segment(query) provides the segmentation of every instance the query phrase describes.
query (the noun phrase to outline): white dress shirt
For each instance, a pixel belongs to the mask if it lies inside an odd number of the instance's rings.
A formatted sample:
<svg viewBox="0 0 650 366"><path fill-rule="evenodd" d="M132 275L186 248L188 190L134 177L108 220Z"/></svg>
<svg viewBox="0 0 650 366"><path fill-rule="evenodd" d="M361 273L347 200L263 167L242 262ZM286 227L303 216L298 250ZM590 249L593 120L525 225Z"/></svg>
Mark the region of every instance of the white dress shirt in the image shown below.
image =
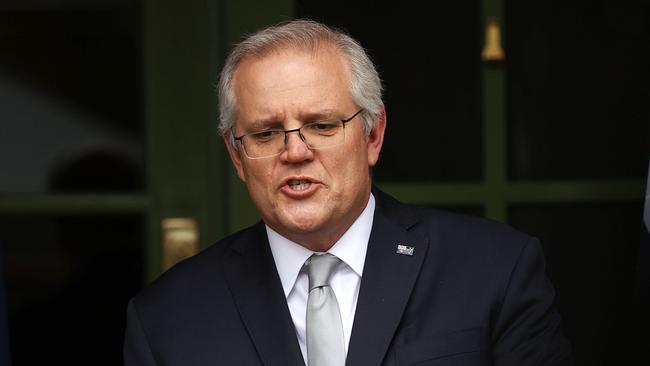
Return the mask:
<svg viewBox="0 0 650 366"><path fill-rule="evenodd" d="M338 241L327 251L339 258L341 262L330 279L330 285L336 296L340 310L344 335L345 350L347 354L356 307L368 243L372 226L375 207L375 198L371 194L366 208ZM285 238L267 226L266 228L270 246L292 318L303 357L307 365L306 334L306 309L308 297L308 276L303 267L306 260L315 253L296 243Z"/></svg>

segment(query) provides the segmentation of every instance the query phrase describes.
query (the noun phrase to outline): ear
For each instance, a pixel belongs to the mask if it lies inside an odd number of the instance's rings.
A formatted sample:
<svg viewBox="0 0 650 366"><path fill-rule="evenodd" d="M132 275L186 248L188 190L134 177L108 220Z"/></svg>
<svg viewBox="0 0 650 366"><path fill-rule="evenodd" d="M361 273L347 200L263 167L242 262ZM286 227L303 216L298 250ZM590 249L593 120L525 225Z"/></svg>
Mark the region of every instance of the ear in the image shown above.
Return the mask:
<svg viewBox="0 0 650 366"><path fill-rule="evenodd" d="M226 132L223 136L224 143L227 149L232 162L240 179L245 182L245 177L242 163L242 159L239 150L236 150L231 143L231 139L230 132Z"/></svg>
<svg viewBox="0 0 650 366"><path fill-rule="evenodd" d="M375 166L379 158L380 153L383 143L386 126L386 112L384 107L382 105L382 109L373 129L370 133L367 138L367 147L368 165L371 167Z"/></svg>

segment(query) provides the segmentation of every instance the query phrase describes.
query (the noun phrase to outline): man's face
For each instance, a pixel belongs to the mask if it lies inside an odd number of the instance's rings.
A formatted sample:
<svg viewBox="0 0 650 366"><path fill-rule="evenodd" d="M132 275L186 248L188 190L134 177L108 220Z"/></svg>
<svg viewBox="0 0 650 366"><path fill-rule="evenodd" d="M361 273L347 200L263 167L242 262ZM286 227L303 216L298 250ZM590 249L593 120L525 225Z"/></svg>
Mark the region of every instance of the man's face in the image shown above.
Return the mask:
<svg viewBox="0 0 650 366"><path fill-rule="evenodd" d="M315 251L326 251L346 231L366 206L371 188L369 168L377 162L383 139L385 120L383 113L371 135L365 136L361 114L345 125L345 143L332 148L310 150L295 132L288 135L285 151L277 156L261 159L248 159L239 143L239 151L234 150L226 140L230 155L239 176L245 183L252 199L266 224L285 237ZM234 85L238 106L235 127L236 136L271 128L294 129L313 121L349 118L360 109L352 100L349 91L349 67L334 48L325 45L312 53L287 50L244 61L235 72Z"/></svg>

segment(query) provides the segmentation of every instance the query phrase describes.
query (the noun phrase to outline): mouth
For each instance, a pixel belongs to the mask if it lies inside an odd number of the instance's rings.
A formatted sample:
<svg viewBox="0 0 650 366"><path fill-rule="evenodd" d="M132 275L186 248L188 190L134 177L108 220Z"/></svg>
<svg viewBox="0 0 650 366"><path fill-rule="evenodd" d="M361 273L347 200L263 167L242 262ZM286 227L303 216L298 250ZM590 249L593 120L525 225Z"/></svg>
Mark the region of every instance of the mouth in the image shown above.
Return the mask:
<svg viewBox="0 0 650 366"><path fill-rule="evenodd" d="M303 197L305 195L309 195L315 192L315 190L318 186L318 182L309 178L301 177L296 177L294 178L290 178L285 181L283 191L291 196L299 197Z"/></svg>
<svg viewBox="0 0 650 366"><path fill-rule="evenodd" d="M287 183L292 190L298 191L302 191L307 189L311 186L312 182L308 180L304 179L292 179L287 182Z"/></svg>

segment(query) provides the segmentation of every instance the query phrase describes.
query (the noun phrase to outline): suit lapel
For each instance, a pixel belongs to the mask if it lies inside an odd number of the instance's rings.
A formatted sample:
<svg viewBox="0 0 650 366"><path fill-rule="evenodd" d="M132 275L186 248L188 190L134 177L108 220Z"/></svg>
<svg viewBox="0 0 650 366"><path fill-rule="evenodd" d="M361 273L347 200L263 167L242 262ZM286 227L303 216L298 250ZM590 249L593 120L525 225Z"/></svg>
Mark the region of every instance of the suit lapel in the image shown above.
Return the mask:
<svg viewBox="0 0 650 366"><path fill-rule="evenodd" d="M273 260L264 226L260 223L254 227L250 236L245 237L232 247L233 253L225 262L223 268L234 300L247 330L264 364L270 366L305 365L301 354L293 325L279 277Z"/></svg>
<svg viewBox="0 0 650 366"><path fill-rule="evenodd" d="M375 192L378 204L375 214L365 262L361 285L347 359L347 365L377 365L381 364L400 321L417 278L419 271L428 248L428 239L417 236L406 230L417 222L417 218L403 206L393 201L379 192ZM398 244L415 248L412 256L396 253Z"/></svg>

